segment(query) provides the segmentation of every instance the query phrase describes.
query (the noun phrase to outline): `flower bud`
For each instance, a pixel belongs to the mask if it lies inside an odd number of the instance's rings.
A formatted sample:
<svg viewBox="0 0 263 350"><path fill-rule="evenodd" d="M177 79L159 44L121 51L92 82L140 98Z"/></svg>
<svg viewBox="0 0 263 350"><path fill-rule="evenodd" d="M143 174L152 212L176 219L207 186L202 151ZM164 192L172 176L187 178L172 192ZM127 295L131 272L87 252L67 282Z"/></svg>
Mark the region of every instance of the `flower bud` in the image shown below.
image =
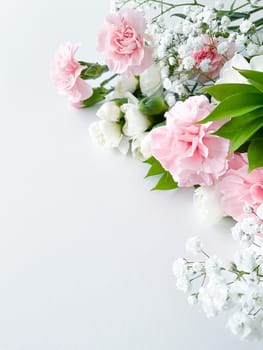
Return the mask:
<svg viewBox="0 0 263 350"><path fill-rule="evenodd" d="M127 136L133 137L140 134L144 132L151 126L151 122L148 117L138 110L138 107L134 104L126 104L122 106L122 110L125 114L124 119L125 117L125 123L123 127L123 133Z"/></svg>
<svg viewBox="0 0 263 350"><path fill-rule="evenodd" d="M119 107L114 101L110 101L103 104L98 110L96 114L101 119L113 122L119 121L121 116L121 111Z"/></svg>
<svg viewBox="0 0 263 350"><path fill-rule="evenodd" d="M163 97L161 96L152 96L150 97L146 97L142 99L139 103L139 110L144 114L149 116L153 116L163 114L168 110L168 106Z"/></svg>
<svg viewBox="0 0 263 350"><path fill-rule="evenodd" d="M162 81L161 76L160 69L159 65L155 64L151 66L140 75L140 87L143 94L147 96L158 95L162 93Z"/></svg>

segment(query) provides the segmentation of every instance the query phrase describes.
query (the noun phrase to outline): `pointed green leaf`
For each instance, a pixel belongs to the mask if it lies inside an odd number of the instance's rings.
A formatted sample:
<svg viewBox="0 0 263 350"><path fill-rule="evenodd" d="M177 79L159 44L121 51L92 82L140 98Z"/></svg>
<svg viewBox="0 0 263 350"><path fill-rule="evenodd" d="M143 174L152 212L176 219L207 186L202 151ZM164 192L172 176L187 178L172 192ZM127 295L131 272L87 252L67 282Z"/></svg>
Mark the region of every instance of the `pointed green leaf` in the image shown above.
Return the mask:
<svg viewBox="0 0 263 350"><path fill-rule="evenodd" d="M210 115L198 123L202 124L210 121L220 120L237 117L244 115L261 107L263 107L263 100L261 94L247 93L240 93L242 94L237 94L229 97L222 101L210 114Z"/></svg>
<svg viewBox="0 0 263 350"><path fill-rule="evenodd" d="M262 92L263 92L263 72L252 70L246 70L236 69L239 73L247 79L248 79L249 82L259 90ZM262 96L261 98L263 99L263 95L260 96Z"/></svg>
<svg viewBox="0 0 263 350"><path fill-rule="evenodd" d="M232 119L221 127L215 134L221 137L223 137L231 140L231 147L230 149L231 153L238 149L254 135L257 131L263 127L263 108L254 112L259 112L251 115L246 116Z"/></svg>
<svg viewBox="0 0 263 350"><path fill-rule="evenodd" d="M155 164L157 160L153 157L150 157L150 158L144 161L144 163L148 164L153 165Z"/></svg>
<svg viewBox="0 0 263 350"><path fill-rule="evenodd" d="M230 83L226 84L219 84L209 87L202 89L205 91L210 95L214 97L217 101L222 101L231 96L232 95L243 93L260 93L255 87L249 84L233 84Z"/></svg>
<svg viewBox="0 0 263 350"><path fill-rule="evenodd" d="M163 174L165 171L165 170L159 162L156 162L156 163L152 165L145 177L145 178L157 175Z"/></svg>
<svg viewBox="0 0 263 350"><path fill-rule="evenodd" d="M253 140L250 144L248 150L249 172L259 167L263 167L263 155L262 157L263 151L263 139L259 139L261 140Z"/></svg>
<svg viewBox="0 0 263 350"><path fill-rule="evenodd" d="M175 189L179 186L178 185L174 180L172 176L169 172L165 172L160 179L157 184L152 190L152 191L157 190L170 190Z"/></svg>

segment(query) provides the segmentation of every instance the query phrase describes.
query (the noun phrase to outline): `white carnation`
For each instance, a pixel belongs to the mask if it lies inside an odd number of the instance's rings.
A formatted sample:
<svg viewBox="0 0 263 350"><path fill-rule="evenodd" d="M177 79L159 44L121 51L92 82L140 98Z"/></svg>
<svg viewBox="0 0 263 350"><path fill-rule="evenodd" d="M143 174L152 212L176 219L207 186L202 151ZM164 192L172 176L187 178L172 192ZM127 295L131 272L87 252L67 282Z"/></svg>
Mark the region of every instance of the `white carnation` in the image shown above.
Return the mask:
<svg viewBox="0 0 263 350"><path fill-rule="evenodd" d="M115 102L111 101L104 103L97 111L96 115L100 118L105 120L114 122L119 121L121 115L121 111L119 107L117 106Z"/></svg>
<svg viewBox="0 0 263 350"><path fill-rule="evenodd" d="M103 147L108 148L114 148L118 147L122 138L121 128L119 124L112 122L104 120L103 120L92 123L91 126L90 124L89 130L91 138L98 144Z"/></svg>

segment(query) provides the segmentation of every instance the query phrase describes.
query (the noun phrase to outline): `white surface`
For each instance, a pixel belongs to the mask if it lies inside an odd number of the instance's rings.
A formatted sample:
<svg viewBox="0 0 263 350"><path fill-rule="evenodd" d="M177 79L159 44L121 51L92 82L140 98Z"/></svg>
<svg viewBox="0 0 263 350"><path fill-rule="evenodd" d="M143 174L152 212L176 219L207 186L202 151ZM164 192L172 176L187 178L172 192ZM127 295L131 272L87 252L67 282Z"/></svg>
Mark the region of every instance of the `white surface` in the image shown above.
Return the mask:
<svg viewBox="0 0 263 350"><path fill-rule="evenodd" d="M223 319L208 320L195 308L188 307L185 297L176 290L172 270L172 263L175 258L184 254L184 243L187 236L198 233L204 236L210 252L232 252L233 244L222 224L216 228L204 227L192 218L192 191L154 193L149 191L152 183L143 179L147 167L117 154L108 154L95 147L89 139L88 128L90 121L94 119L94 111L79 111L71 109L64 98L57 96L49 81L49 63L57 46L67 40L83 42L79 57L91 61L97 58L95 48L96 33L107 11L108 0L90 1L75 0L66 2L61 0L31 1L10 0L0 2L1 62L0 173L0 350L181 350L262 349L262 343L241 343L225 330Z"/></svg>

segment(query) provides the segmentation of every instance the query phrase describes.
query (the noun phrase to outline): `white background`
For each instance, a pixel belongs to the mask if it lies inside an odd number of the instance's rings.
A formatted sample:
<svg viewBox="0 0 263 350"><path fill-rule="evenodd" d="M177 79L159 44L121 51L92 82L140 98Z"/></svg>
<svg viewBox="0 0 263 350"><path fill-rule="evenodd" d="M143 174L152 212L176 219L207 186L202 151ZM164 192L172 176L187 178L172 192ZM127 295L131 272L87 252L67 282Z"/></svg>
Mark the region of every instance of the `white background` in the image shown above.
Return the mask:
<svg viewBox="0 0 263 350"><path fill-rule="evenodd" d="M209 252L230 255L234 246L227 229L231 223L225 222L215 227L205 226L192 217L192 190L164 193L149 192L154 182L143 180L147 166L115 153L107 153L94 146L89 138L88 129L90 122L95 119L95 110L73 110L64 98L57 95L49 80L49 64L58 45L67 40L84 43L79 52L79 58L91 61L98 59L95 49L96 34L108 9L108 0L87 1L43 0L2 0L0 7L1 54L0 59L0 90L1 104L0 127L0 350L183 350L262 349L262 343L241 343L225 329L224 319L207 320L197 309L189 307L183 294L176 289L172 271L173 260L184 254L184 243L187 236L200 233L204 238Z"/></svg>

